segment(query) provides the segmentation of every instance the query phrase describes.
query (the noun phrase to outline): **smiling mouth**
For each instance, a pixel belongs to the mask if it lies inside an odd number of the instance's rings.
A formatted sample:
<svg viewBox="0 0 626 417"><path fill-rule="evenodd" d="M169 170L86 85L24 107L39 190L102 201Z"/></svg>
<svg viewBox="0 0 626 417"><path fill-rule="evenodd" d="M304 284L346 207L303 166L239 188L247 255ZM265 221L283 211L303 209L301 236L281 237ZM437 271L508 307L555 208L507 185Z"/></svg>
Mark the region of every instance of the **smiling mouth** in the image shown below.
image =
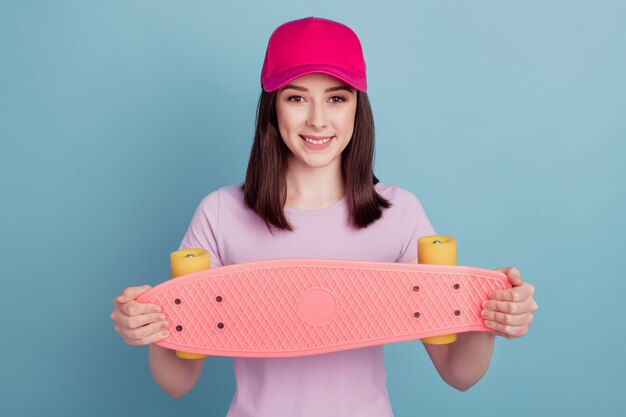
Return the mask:
<svg viewBox="0 0 626 417"><path fill-rule="evenodd" d="M301 138L307 142L311 144L318 145L326 144L327 143L331 140L335 138L335 136L330 137L322 139L314 139L306 137L300 135Z"/></svg>

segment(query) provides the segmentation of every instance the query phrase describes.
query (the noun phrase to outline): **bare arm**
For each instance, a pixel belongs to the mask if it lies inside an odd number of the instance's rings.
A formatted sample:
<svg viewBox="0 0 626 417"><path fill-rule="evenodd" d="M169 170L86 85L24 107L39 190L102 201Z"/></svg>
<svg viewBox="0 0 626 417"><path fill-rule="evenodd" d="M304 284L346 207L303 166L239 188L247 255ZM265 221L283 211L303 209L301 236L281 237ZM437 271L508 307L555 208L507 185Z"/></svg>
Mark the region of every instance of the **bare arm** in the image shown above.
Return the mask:
<svg viewBox="0 0 626 417"><path fill-rule="evenodd" d="M522 336L528 332L528 328L533 319L533 314L538 308L533 296L535 288L530 284L522 281L520 272L515 268L498 268L497 270L505 273L512 284L512 288L494 291L489 295L490 299L483 304L482 316L485 320L485 325L494 330L490 332L467 332L458 334L458 340L448 345L440 345L424 344L425 348L442 379L451 386L461 391L466 391L479 381L488 370L494 348L495 336L499 335L510 339ZM417 263L416 257L409 263Z"/></svg>
<svg viewBox="0 0 626 417"><path fill-rule="evenodd" d="M492 354L494 345L495 335L487 332L468 332L458 334L457 340L451 344L441 345L423 344L437 371L444 381L451 386L461 391L466 391L477 382L481 379L488 369ZM416 258L408 263L418 263Z"/></svg>
<svg viewBox="0 0 626 417"><path fill-rule="evenodd" d="M152 344L149 347L149 360L151 372L155 381L163 391L172 397L177 399L181 397L191 390L196 384L204 365L205 359L182 359L177 357L175 351Z"/></svg>
<svg viewBox="0 0 626 417"><path fill-rule="evenodd" d="M447 345L442 345L424 344L426 350L439 374L446 383L455 388L461 391L466 391L479 381L487 371L491 360L494 345L495 335L488 332L468 332L458 334L458 338L454 343Z"/></svg>
<svg viewBox="0 0 626 417"><path fill-rule="evenodd" d="M115 322L115 329L126 343L132 346L140 346L149 345L149 364L154 379L164 392L174 398L179 398L191 390L196 383L201 373L205 359L198 359L190 360L177 358L176 352L153 344L167 337L167 324L159 306L139 303L134 300L142 293L151 288L147 285L138 287L129 287L124 290L121 295L114 300L114 308L110 318Z"/></svg>

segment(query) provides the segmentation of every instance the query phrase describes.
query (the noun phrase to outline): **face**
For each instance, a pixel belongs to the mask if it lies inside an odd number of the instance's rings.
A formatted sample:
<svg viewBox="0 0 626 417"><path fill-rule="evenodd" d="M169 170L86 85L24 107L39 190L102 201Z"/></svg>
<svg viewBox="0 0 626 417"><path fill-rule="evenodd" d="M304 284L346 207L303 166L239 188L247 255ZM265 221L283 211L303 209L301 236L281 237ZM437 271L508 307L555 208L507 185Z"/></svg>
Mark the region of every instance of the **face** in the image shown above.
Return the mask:
<svg viewBox="0 0 626 417"><path fill-rule="evenodd" d="M331 164L341 164L340 155L350 141L353 134L356 110L357 93L355 88L332 76L320 73L305 75L293 80L279 90L276 99L276 109L280 134L287 147L291 150L290 163L303 164L310 167L322 167Z"/></svg>

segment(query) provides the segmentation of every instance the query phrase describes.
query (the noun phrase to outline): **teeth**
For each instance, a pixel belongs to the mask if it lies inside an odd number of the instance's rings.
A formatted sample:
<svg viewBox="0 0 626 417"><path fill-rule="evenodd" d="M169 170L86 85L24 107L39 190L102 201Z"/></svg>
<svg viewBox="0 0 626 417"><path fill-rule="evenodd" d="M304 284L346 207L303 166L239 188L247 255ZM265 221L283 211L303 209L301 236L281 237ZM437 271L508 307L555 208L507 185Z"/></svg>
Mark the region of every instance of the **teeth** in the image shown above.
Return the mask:
<svg viewBox="0 0 626 417"><path fill-rule="evenodd" d="M332 139L332 138L333 137L321 140L316 140L304 137L304 138L308 143L320 145L318 144L324 144L328 142Z"/></svg>

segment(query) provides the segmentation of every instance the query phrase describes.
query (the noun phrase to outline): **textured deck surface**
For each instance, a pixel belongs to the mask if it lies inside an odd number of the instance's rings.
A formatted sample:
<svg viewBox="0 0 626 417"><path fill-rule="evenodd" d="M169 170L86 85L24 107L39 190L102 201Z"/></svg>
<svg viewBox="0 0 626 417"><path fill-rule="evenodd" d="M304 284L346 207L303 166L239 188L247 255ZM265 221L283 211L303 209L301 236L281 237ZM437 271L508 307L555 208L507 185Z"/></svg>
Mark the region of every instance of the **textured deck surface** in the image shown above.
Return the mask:
<svg viewBox="0 0 626 417"><path fill-rule="evenodd" d="M307 259L282 259L232 265L198 272L164 282L141 295L136 301L161 305L170 326L170 336L156 345L182 351L222 356L271 357L302 356L467 331L488 331L480 315L482 303L493 289L511 287L507 277L501 272L471 267Z"/></svg>

